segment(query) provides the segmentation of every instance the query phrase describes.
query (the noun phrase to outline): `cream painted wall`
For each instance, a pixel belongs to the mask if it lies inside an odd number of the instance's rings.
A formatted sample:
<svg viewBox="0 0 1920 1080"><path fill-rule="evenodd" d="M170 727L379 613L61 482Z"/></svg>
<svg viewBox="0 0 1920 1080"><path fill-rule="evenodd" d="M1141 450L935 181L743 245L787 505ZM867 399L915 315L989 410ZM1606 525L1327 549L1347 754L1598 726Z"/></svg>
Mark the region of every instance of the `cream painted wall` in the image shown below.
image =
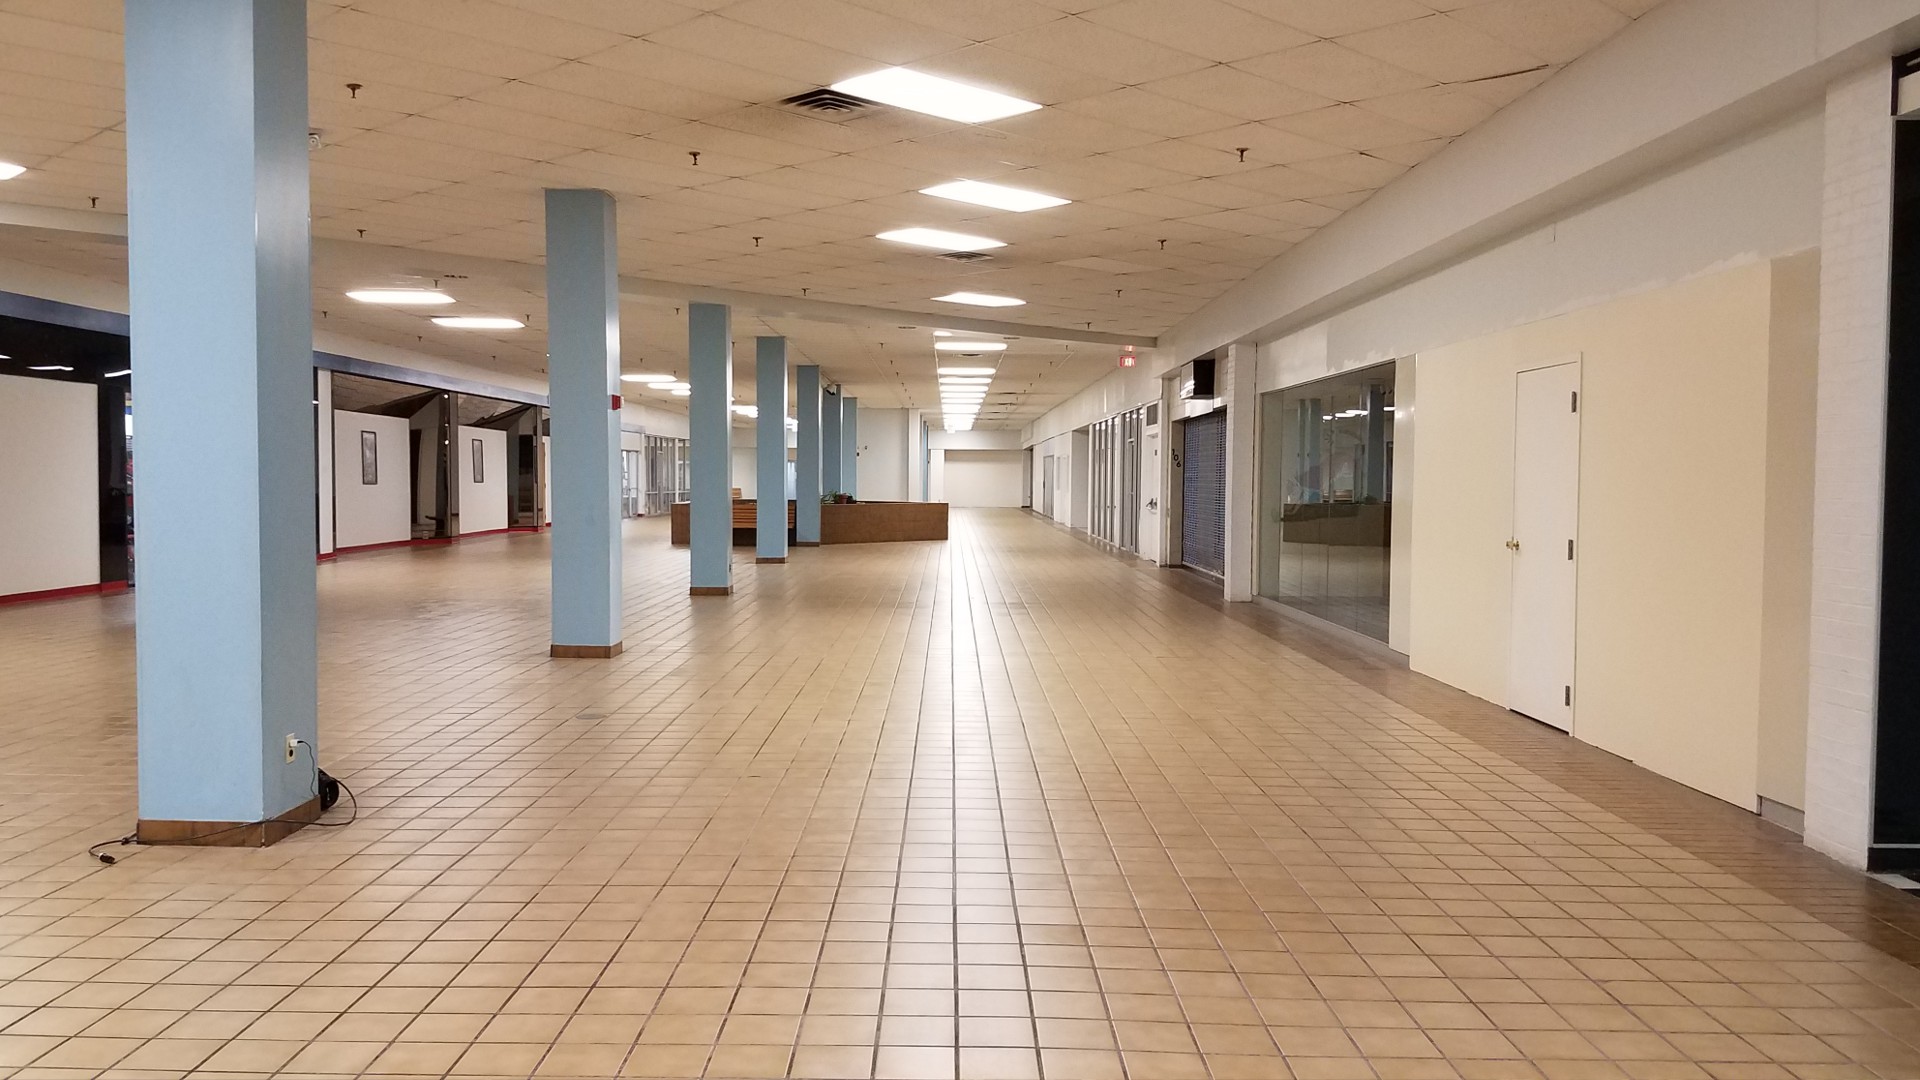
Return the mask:
<svg viewBox="0 0 1920 1080"><path fill-rule="evenodd" d="M858 428L857 489L859 497L866 501L906 501L917 496L917 492L910 495L908 488L909 456L914 450L907 409L860 409L857 416Z"/></svg>
<svg viewBox="0 0 1920 1080"><path fill-rule="evenodd" d="M1774 339L1804 336L1799 324L1812 316L1802 262L1757 263L1419 354L1416 360L1419 438L1414 450L1420 512L1411 522L1410 652L1413 669L1504 704L1511 600L1509 554L1515 373L1558 358L1579 355L1583 378L1574 736L1743 807L1754 808L1760 785L1765 645L1763 597L1774 596L1777 620L1807 619L1793 579L1809 572L1794 556L1786 519L1806 480L1768 472L1769 457L1811 456L1811 427L1772 395L1799 395L1801 378L1773 382L1774 366L1804 363L1795 347L1774 348ZM1804 655L1798 693L1764 724L1770 759L1788 739L1795 707L1804 721ZM1769 531L1770 501L1782 519Z"/></svg>
<svg viewBox="0 0 1920 1080"><path fill-rule="evenodd" d="M1768 457L1765 520L1765 580L1763 584L1758 795L1796 809L1806 809L1807 741L1813 583L1814 466L1821 264L1817 251L1777 261L1773 277L1768 419Z"/></svg>
<svg viewBox="0 0 1920 1080"><path fill-rule="evenodd" d="M1020 507L1023 500L1022 474L1026 466L1024 450L978 450L950 449L933 452L943 461L941 488L934 493L933 501L942 501L956 507Z"/></svg>
<svg viewBox="0 0 1920 1080"><path fill-rule="evenodd" d="M8 510L0 527L0 596L94 585L100 582L100 495L97 388L92 384L0 375L0 505Z"/></svg>
<svg viewBox="0 0 1920 1080"><path fill-rule="evenodd" d="M333 486L328 492L335 508L334 540L340 548L405 541L411 538L410 424L407 417L391 417L340 410L332 413L334 436ZM364 484L361 457L362 435L366 431L375 432L376 484Z"/></svg>

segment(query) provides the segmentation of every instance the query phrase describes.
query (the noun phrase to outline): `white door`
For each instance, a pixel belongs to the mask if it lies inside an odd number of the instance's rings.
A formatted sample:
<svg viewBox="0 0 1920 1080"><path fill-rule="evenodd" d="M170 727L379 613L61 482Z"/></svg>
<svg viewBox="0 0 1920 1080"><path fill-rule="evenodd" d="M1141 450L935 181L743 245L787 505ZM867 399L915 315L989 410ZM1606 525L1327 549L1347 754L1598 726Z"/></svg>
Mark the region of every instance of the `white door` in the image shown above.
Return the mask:
<svg viewBox="0 0 1920 1080"><path fill-rule="evenodd" d="M1578 508L1580 364L1572 362L1517 374L1512 538L1508 542L1512 560L1512 608L1508 703L1511 710L1571 732L1575 657L1575 609Z"/></svg>

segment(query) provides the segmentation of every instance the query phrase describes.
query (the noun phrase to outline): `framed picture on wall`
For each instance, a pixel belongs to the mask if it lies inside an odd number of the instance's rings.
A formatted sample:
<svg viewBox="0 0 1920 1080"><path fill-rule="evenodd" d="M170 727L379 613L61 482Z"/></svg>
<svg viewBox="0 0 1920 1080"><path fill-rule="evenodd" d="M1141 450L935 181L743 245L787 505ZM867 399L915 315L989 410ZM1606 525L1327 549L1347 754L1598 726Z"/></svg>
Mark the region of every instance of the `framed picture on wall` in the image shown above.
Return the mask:
<svg viewBox="0 0 1920 1080"><path fill-rule="evenodd" d="M377 432L362 430L360 433L362 485L376 485L378 481L378 465Z"/></svg>
<svg viewBox="0 0 1920 1080"><path fill-rule="evenodd" d="M474 438L471 442L472 458L472 481L476 484L481 484L485 482L484 471L484 445L482 441Z"/></svg>

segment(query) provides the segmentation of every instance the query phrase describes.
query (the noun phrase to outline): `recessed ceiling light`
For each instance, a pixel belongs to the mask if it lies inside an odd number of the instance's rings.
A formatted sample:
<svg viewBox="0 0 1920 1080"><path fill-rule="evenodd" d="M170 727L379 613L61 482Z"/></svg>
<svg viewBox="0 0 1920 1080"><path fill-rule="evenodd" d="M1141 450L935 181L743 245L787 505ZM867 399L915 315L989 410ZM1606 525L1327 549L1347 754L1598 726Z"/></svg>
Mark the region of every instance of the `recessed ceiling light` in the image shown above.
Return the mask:
<svg viewBox="0 0 1920 1080"><path fill-rule="evenodd" d="M676 380L653 384L651 388L666 390L670 392L680 390L690 390L692 385L686 381Z"/></svg>
<svg viewBox="0 0 1920 1080"><path fill-rule="evenodd" d="M935 343L935 349L939 351L966 352L991 352L1004 351L1008 346L1003 342L955 341L940 341Z"/></svg>
<svg viewBox="0 0 1920 1080"><path fill-rule="evenodd" d="M691 395L691 388L676 388L669 391L672 396L683 397L687 397Z"/></svg>
<svg viewBox="0 0 1920 1080"><path fill-rule="evenodd" d="M1004 242L988 238L936 229L915 227L878 233L876 238L898 243L950 252L969 252L987 250L1006 246Z"/></svg>
<svg viewBox="0 0 1920 1080"><path fill-rule="evenodd" d="M936 302L945 302L975 306L990 307L1007 307L1024 305L1026 301L1016 298L969 292L956 292L944 296L933 298Z"/></svg>
<svg viewBox="0 0 1920 1080"><path fill-rule="evenodd" d="M8 180L17 177L26 171L26 167L10 162L0 161L0 181Z"/></svg>
<svg viewBox="0 0 1920 1080"><path fill-rule="evenodd" d="M648 384L672 383L677 381L677 377L669 374L647 373L630 373L621 375L621 380L625 382Z"/></svg>
<svg viewBox="0 0 1920 1080"><path fill-rule="evenodd" d="M131 375L131 369L123 369L105 373L104 378L111 378L127 376Z"/></svg>
<svg viewBox="0 0 1920 1080"><path fill-rule="evenodd" d="M938 367L938 373L942 375L961 376L991 376L997 373L997 369L992 367L978 366L943 366Z"/></svg>
<svg viewBox="0 0 1920 1080"><path fill-rule="evenodd" d="M1014 212L1026 212L1066 205L1070 200L1026 190L972 180L960 180L921 189L921 194Z"/></svg>
<svg viewBox="0 0 1920 1080"><path fill-rule="evenodd" d="M464 316L443 316L432 318L434 323L443 327L462 329L487 330L507 330L523 328L525 324L518 320L502 317Z"/></svg>
<svg viewBox="0 0 1920 1080"><path fill-rule="evenodd" d="M1039 104L996 92L900 67L892 67L832 84L831 90L963 123L982 123L1041 109Z"/></svg>
<svg viewBox="0 0 1920 1080"><path fill-rule="evenodd" d="M363 303L391 305L440 305L453 303L455 299L446 293L435 290L413 289L368 289L364 290L350 290L345 294L350 298Z"/></svg>
<svg viewBox="0 0 1920 1080"><path fill-rule="evenodd" d="M72 372L74 368L64 365L37 365L33 366L29 366L28 370L33 371L51 372L55 371L62 372Z"/></svg>
<svg viewBox="0 0 1920 1080"><path fill-rule="evenodd" d="M943 375L938 378L941 385L966 386L985 386L991 383L993 379L985 377L957 376Z"/></svg>

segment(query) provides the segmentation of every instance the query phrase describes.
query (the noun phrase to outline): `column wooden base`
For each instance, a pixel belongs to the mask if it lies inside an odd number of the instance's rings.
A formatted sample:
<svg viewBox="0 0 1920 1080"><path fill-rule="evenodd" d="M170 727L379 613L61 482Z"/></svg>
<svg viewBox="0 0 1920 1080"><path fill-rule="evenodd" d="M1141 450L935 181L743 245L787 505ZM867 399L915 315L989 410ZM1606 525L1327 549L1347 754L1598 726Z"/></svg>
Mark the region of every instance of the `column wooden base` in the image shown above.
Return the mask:
<svg viewBox="0 0 1920 1080"><path fill-rule="evenodd" d="M316 796L270 821L253 823L156 819L140 819L135 827L136 843L175 846L264 847L278 842L321 816L321 800Z"/></svg>
<svg viewBox="0 0 1920 1080"><path fill-rule="evenodd" d="M732 595L732 586L716 587L705 587L695 586L689 588L689 596L725 596Z"/></svg>
<svg viewBox="0 0 1920 1080"><path fill-rule="evenodd" d="M601 659L610 658L620 655L624 649L624 642L617 642L610 645L571 645L551 644L550 649L550 656L554 658L596 658Z"/></svg>
<svg viewBox="0 0 1920 1080"><path fill-rule="evenodd" d="M783 564L787 562L787 557L783 556L779 557L756 557L756 564Z"/></svg>
<svg viewBox="0 0 1920 1080"><path fill-rule="evenodd" d="M821 546L819 541L805 541L797 540L792 542L792 546L797 547L816 547Z"/></svg>

